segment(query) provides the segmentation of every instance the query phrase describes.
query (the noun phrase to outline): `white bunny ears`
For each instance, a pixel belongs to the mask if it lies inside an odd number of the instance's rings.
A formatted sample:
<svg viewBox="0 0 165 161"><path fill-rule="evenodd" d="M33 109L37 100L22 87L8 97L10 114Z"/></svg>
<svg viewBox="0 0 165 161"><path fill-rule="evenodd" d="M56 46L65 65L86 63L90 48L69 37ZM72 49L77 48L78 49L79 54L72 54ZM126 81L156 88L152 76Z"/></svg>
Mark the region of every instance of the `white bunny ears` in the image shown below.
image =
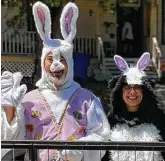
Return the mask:
<svg viewBox="0 0 165 161"><path fill-rule="evenodd" d="M64 39L68 42L72 42L74 38L76 35L77 30L76 26L76 22L78 17L79 12L77 6L73 3L69 2L64 8L60 19L60 26L62 35Z"/></svg>
<svg viewBox="0 0 165 161"><path fill-rule="evenodd" d="M114 60L118 68L122 71L123 71L123 72L126 77L127 83L130 84L140 84L138 85L142 84L142 77L146 76L144 72L144 70L148 65L150 61L150 54L147 52L145 52L140 58L137 63L135 67L129 67L126 61L120 56L116 55L114 56Z"/></svg>
<svg viewBox="0 0 165 161"><path fill-rule="evenodd" d="M61 32L64 39L66 41L70 43L72 43L73 40L76 34L76 23L78 16L78 10L77 6L73 3L69 2L64 8L61 16L60 21ZM41 2L37 1L33 6L33 12L34 18L36 25L37 30L40 36L43 41L52 39L51 38L50 36L51 32L51 18L49 9L46 5Z"/></svg>
<svg viewBox="0 0 165 161"><path fill-rule="evenodd" d="M44 4L40 2L36 2L33 6L33 13L36 26L38 32L40 36L43 41L46 40L50 39L51 29L51 20L49 8Z"/></svg>
<svg viewBox="0 0 165 161"><path fill-rule="evenodd" d="M136 66L137 69L141 71L143 71L148 65L150 61L150 54L146 52L140 57L140 58L137 63ZM117 66L121 71L125 72L129 70L129 67L127 63L121 56L115 55L114 58L114 60Z"/></svg>

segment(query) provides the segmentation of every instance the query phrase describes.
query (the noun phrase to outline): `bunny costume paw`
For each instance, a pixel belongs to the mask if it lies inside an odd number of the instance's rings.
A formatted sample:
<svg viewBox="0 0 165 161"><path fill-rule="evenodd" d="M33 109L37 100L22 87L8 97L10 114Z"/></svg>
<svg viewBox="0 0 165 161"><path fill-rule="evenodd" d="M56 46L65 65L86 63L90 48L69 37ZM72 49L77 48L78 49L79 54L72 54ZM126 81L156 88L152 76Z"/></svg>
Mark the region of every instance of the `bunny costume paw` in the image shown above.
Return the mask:
<svg viewBox="0 0 165 161"><path fill-rule="evenodd" d="M61 155L61 158L65 159L63 160L72 161L81 161L83 156L83 155L82 151L78 150L63 150L60 155Z"/></svg>
<svg viewBox="0 0 165 161"><path fill-rule="evenodd" d="M4 106L13 106L15 107L19 105L21 101L27 90L27 89L26 85L20 85L21 80L23 76L22 76L20 72L12 73L8 71L7 71L3 72L3 73L1 77L1 105Z"/></svg>

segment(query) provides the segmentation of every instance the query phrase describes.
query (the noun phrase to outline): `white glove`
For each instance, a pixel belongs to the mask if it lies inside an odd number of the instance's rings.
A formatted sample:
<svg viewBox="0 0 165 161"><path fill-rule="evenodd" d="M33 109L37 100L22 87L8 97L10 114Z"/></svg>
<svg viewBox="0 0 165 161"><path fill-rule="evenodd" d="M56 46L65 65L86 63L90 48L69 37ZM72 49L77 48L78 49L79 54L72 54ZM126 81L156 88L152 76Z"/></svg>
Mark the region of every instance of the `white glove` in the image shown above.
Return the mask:
<svg viewBox="0 0 165 161"><path fill-rule="evenodd" d="M21 85L20 87L20 83L23 76L22 76L20 72L18 72L14 73L14 74L8 71L6 71L2 73L1 80L1 104L2 106L6 105L13 106L15 107L19 105L21 101L27 90L27 89L26 85Z"/></svg>
<svg viewBox="0 0 165 161"><path fill-rule="evenodd" d="M61 158L62 158L66 161L81 161L83 157L83 155L82 151L78 150L62 150L61 155L60 153Z"/></svg>

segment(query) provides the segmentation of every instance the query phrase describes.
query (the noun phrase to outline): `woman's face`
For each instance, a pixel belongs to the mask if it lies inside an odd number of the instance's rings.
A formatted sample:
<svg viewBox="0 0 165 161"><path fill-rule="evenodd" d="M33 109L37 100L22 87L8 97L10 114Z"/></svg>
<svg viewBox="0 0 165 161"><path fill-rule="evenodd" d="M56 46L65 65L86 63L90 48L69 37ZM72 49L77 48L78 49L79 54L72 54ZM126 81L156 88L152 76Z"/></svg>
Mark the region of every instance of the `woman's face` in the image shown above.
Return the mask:
<svg viewBox="0 0 165 161"><path fill-rule="evenodd" d="M51 53L47 55L44 62L45 71L49 73L50 73L51 76L55 78L60 79L62 76L67 74L68 70L68 66L64 57L62 56L61 55L60 62L64 65L64 69L57 72L56 70L56 72L52 72L50 69L51 65L53 62L53 57Z"/></svg>
<svg viewBox="0 0 165 161"><path fill-rule="evenodd" d="M130 112L136 112L138 110L139 106L139 105L141 102L143 98L143 94L142 91L141 86L137 85L127 85L123 87L123 94L122 96L124 101L126 105L127 110Z"/></svg>

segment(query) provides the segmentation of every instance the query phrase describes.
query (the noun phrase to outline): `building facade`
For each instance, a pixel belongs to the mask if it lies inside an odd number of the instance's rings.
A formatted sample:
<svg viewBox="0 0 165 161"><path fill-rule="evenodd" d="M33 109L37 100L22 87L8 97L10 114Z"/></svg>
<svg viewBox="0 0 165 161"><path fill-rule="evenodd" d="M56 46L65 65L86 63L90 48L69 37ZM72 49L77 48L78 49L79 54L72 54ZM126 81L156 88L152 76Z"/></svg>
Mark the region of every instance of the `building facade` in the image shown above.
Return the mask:
<svg viewBox="0 0 165 161"><path fill-rule="evenodd" d="M104 4L105 6L107 5L108 9L106 12L99 4L100 1L96 0L76 0L75 2L79 9L79 18L77 22L77 35L74 41L74 52L78 53L82 53L89 54L90 58L94 59L100 56L100 48L104 47L103 48L104 56L106 58L113 57L114 53L120 55L124 57L135 58L139 57L143 52L150 52L154 63L156 68L160 71L161 62L165 56L165 0L109 0L108 4ZM16 61L13 63L24 61L28 63L33 74L35 67L30 64L34 64L35 56L37 52L37 43L38 39L34 27L32 14L28 15L22 28L18 30L17 34L14 30L6 25L6 20L19 12L17 6L9 12L5 6L3 6L2 9L2 65L9 66L6 64L13 62L14 59ZM103 45L98 48L99 44L98 38L101 38ZM57 35L61 34L59 28L57 31ZM33 30L33 31L28 30L30 25ZM98 67L99 60L96 65L95 63L95 67ZM30 18L32 23L28 23ZM26 12L29 12L31 6L29 6L29 10ZM17 56L17 59L13 58ZM16 67L20 69L18 65Z"/></svg>

